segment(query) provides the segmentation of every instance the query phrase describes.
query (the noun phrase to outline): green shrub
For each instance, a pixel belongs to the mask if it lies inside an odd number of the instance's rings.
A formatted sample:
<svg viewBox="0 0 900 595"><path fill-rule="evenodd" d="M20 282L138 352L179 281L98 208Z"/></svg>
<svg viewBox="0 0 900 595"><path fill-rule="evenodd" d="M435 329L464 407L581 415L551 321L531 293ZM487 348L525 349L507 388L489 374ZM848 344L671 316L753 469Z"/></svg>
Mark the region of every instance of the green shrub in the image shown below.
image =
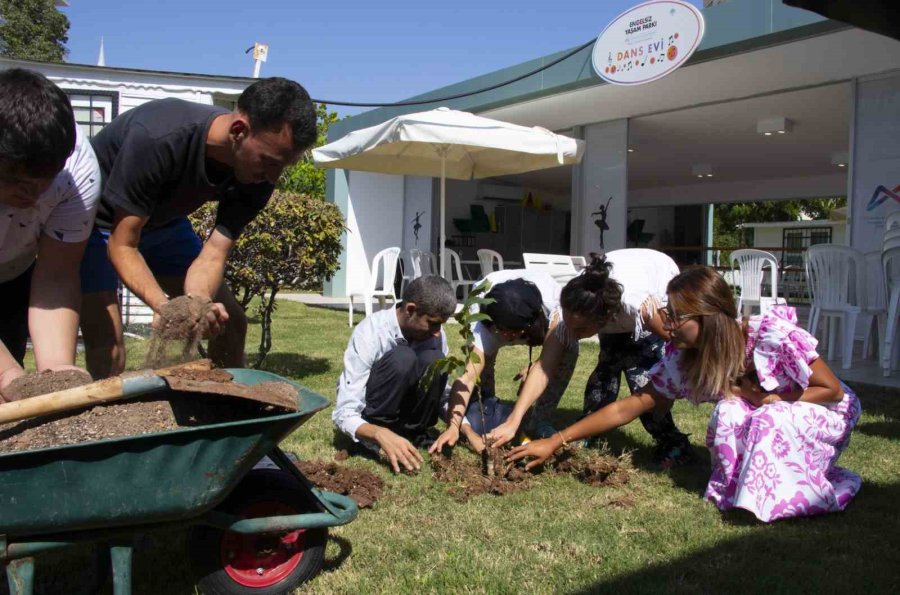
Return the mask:
<svg viewBox="0 0 900 595"><path fill-rule="evenodd" d="M240 304L246 310L254 298L259 298L257 309L261 326L261 337L258 354L252 366L257 368L271 349L271 318L276 306L275 297L280 289L288 285L303 289L317 289L336 272L341 251L341 237L345 229L342 215L336 206L323 200L302 195L276 191L263 211L245 228L228 260L225 277ZM208 203L191 216L195 230L204 241L214 228L217 205Z"/></svg>

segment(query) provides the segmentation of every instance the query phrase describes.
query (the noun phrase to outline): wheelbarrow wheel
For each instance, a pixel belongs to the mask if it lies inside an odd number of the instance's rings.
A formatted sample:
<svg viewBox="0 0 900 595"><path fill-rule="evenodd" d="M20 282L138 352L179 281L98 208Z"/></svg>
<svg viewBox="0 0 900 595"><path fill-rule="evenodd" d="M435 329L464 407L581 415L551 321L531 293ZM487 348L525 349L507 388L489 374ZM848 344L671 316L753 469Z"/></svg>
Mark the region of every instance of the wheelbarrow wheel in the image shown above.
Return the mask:
<svg viewBox="0 0 900 595"><path fill-rule="evenodd" d="M297 586L313 577L322 568L327 537L327 529L309 529L280 534L243 535L204 526L197 526L192 529L188 542L189 556L199 590L206 595L279 595L291 593ZM300 514L314 511L300 490L304 489L296 479L281 470L261 469L251 471L218 509L245 518Z"/></svg>

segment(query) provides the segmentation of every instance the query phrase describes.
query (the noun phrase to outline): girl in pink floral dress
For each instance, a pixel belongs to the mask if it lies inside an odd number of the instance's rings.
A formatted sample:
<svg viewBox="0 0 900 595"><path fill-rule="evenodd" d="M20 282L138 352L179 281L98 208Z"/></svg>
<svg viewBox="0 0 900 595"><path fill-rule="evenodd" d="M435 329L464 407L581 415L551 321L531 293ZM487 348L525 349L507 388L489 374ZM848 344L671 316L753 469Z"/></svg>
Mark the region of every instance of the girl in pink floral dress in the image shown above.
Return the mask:
<svg viewBox="0 0 900 595"><path fill-rule="evenodd" d="M860 408L856 395L838 380L816 351L817 340L797 325L794 309L778 305L768 312L739 322L733 295L724 280L709 267L693 267L673 278L669 284L665 320L672 337L662 360L651 370L651 384L640 393L616 402L547 439L531 442L512 451L509 460L532 457L526 468L541 464L561 446L626 424L647 411L667 411L675 399L684 398L694 402L717 401L706 435L713 468L704 497L721 509L744 508L763 521L843 510L858 491L861 479L856 474L835 465L838 458L849 443L850 433L860 417Z"/></svg>

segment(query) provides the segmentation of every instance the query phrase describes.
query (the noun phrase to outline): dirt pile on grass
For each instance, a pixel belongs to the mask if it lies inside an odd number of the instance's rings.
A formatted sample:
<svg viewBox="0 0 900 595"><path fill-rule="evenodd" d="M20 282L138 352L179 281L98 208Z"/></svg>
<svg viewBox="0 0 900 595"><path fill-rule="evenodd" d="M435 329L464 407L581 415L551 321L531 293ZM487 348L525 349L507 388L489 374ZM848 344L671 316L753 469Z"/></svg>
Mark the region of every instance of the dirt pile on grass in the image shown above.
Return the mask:
<svg viewBox="0 0 900 595"><path fill-rule="evenodd" d="M590 449L570 448L561 450L554 458L551 465L553 472L559 475L572 475L582 482L595 487L618 486L625 485L629 480L630 460L626 457L614 457L609 454Z"/></svg>
<svg viewBox="0 0 900 595"><path fill-rule="evenodd" d="M67 370L63 371L47 371L23 376L16 379L4 390L4 396L9 400L19 400L88 384L93 381L87 372L79 370Z"/></svg>
<svg viewBox="0 0 900 595"><path fill-rule="evenodd" d="M197 359L199 342L208 329L207 314L213 305L208 299L191 296L180 296L165 304L160 310L159 318L153 331L145 365L149 368L157 368Z"/></svg>
<svg viewBox="0 0 900 595"><path fill-rule="evenodd" d="M560 475L570 475L591 486L600 487L625 485L629 479L630 461L627 456L617 457L594 450L570 447L562 450L542 467L526 472L523 465L506 462L505 457L508 452L506 448L490 449L490 462L493 466L494 476L483 475L481 459L459 452L449 456L439 453L432 456L431 463L434 479L449 484L448 493L459 502L467 502L471 497L483 494L505 495L529 489L541 477Z"/></svg>
<svg viewBox="0 0 900 595"><path fill-rule="evenodd" d="M383 490L383 481L377 475L365 470L346 467L333 462L313 460L314 461L296 461L296 465L307 478L320 489L348 496L354 500L360 508L371 508L381 495Z"/></svg>
<svg viewBox="0 0 900 595"><path fill-rule="evenodd" d="M439 481L450 484L448 491L452 498L459 502L467 502L471 497L483 494L505 495L527 489L533 475L516 466L506 469L505 462L496 462L497 455L493 456L496 474L492 477L483 474L481 459L468 456L448 456L438 453L431 456L432 476ZM503 453L502 449L497 449L497 453Z"/></svg>

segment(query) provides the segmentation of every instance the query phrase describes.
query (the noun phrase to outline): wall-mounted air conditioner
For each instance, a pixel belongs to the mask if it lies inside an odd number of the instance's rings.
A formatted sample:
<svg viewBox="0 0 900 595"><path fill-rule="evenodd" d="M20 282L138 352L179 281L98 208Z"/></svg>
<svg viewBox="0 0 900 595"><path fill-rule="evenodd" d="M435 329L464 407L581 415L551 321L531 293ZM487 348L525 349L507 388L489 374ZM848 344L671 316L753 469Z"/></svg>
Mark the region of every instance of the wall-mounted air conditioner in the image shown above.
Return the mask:
<svg viewBox="0 0 900 595"><path fill-rule="evenodd" d="M489 201L512 202L521 202L524 195L524 191L523 187L498 184L486 183L479 183L476 197L480 200Z"/></svg>

